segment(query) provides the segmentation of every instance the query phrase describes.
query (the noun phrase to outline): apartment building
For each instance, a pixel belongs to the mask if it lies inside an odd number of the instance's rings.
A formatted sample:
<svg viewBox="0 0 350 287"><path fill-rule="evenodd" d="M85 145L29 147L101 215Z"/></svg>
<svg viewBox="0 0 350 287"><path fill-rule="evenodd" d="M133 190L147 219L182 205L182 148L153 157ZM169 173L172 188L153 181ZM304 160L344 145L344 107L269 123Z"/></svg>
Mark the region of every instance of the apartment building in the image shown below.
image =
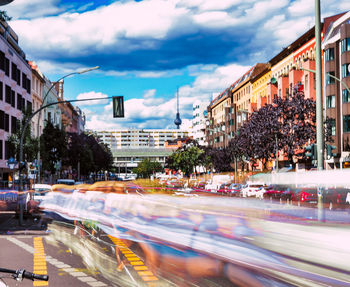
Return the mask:
<svg viewBox="0 0 350 287"><path fill-rule="evenodd" d="M196 102L193 105L193 110L192 129L192 133L193 139L197 141L199 145L204 146L208 145L205 139L205 134L206 122L208 118L207 108L209 104L209 102L194 101Z"/></svg>
<svg viewBox="0 0 350 287"><path fill-rule="evenodd" d="M175 150L166 146L166 141L173 141L179 138L187 138L189 134L188 131L173 129L119 129L121 130L105 131L99 131L91 132L101 139L101 141L109 146L112 152L114 159L114 164L118 169L119 173L130 173L133 167L137 167L138 163L147 158L159 162L164 166L166 157L170 155Z"/></svg>
<svg viewBox="0 0 350 287"><path fill-rule="evenodd" d="M324 75L323 79L324 107L327 117L331 119L331 128L333 141L332 145L336 146L335 152L339 155L335 158L326 158L326 162L332 167L342 167L350 165L350 76L350 12L341 15L332 21L326 18L330 22L322 44L322 48L324 52L324 58L323 65Z"/></svg>
<svg viewBox="0 0 350 287"><path fill-rule="evenodd" d="M30 61L28 62L31 67L32 71L32 102L33 112L39 110L42 105L43 98L44 94L43 95L44 90L45 80L43 75L36 64L34 62ZM37 137L41 135L44 127L44 117L39 113L34 116L31 123L32 133L34 137Z"/></svg>
<svg viewBox="0 0 350 287"><path fill-rule="evenodd" d="M47 121L51 122L54 126L59 126L57 127L62 128L61 111L58 105L53 105L44 109L42 113L41 117L43 117L44 121L42 129L44 129L45 125L45 121ZM56 86L52 87L53 83L48 79L44 76L44 83L43 90L44 94L43 99L43 104L45 105L51 103L57 102L58 100L58 92Z"/></svg>
<svg viewBox="0 0 350 287"><path fill-rule="evenodd" d="M270 65L263 63L258 63L247 71L246 73L237 80L228 88L212 101L208 107L208 117L209 121L206 130L207 139L209 146L216 148L222 148L227 147L230 139L237 130L248 118L249 114L257 109L257 102L253 96L253 79L258 75L267 69Z"/></svg>
<svg viewBox="0 0 350 287"><path fill-rule="evenodd" d="M10 156L8 141L9 136L17 131L18 121L22 119L22 111L27 108L32 110L32 98L31 94L32 78L32 70L30 66L27 62L25 54L18 45L18 36L6 22L0 20L0 175L3 180L8 180L9 175L12 171L7 167L7 161Z"/></svg>

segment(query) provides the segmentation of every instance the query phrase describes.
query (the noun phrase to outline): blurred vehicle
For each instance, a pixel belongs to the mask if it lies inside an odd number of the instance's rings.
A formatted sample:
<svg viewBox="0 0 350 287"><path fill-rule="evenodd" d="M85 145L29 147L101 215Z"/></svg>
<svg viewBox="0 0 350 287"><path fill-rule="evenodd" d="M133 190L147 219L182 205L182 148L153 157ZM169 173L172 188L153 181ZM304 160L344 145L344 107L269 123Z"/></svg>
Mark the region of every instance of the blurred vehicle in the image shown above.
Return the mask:
<svg viewBox="0 0 350 287"><path fill-rule="evenodd" d="M286 200L291 198L291 192L289 186L285 185L273 184L275 185L270 185L265 188L265 193L263 194L263 198L266 199L281 200L279 199Z"/></svg>
<svg viewBox="0 0 350 287"><path fill-rule="evenodd" d="M230 176L228 175L214 175L210 181L205 185L205 190L208 191L216 193L216 192L221 189L219 188L223 185L229 184L231 180Z"/></svg>
<svg viewBox="0 0 350 287"><path fill-rule="evenodd" d="M349 200L350 189L342 188L329 188L323 191L323 200L324 206L330 209L330 210L338 208L345 208L350 203L346 201Z"/></svg>
<svg viewBox="0 0 350 287"><path fill-rule="evenodd" d="M180 180L176 179L172 179L167 181L166 182L166 187L173 188L178 188L183 187L183 183Z"/></svg>
<svg viewBox="0 0 350 287"><path fill-rule="evenodd" d="M291 196L291 200L297 202L298 205L313 205L317 204L318 199L317 188L315 187L310 187L300 188L301 187L294 189Z"/></svg>
<svg viewBox="0 0 350 287"><path fill-rule="evenodd" d="M243 186L240 184L236 183L232 183L229 188L229 192L231 196L240 196L240 193Z"/></svg>
<svg viewBox="0 0 350 287"><path fill-rule="evenodd" d="M254 182L248 182L241 190L241 196L244 197L253 197L253 196L257 197L257 195L259 196L264 193L265 189L264 190L265 185L264 183Z"/></svg>
<svg viewBox="0 0 350 287"><path fill-rule="evenodd" d="M57 184L74 185L75 183L76 182L72 179L58 179L57 182Z"/></svg>
<svg viewBox="0 0 350 287"><path fill-rule="evenodd" d="M45 197L47 193L52 191L52 186L47 184L34 184L32 187L33 190L32 195L32 199L35 201L41 202L44 197Z"/></svg>

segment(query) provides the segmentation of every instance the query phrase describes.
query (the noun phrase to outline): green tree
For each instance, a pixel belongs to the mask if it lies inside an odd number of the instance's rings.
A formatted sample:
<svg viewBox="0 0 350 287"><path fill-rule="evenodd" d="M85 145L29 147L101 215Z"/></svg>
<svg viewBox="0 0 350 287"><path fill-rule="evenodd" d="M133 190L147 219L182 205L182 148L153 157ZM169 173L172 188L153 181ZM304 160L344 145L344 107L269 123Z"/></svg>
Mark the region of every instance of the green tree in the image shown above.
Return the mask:
<svg viewBox="0 0 350 287"><path fill-rule="evenodd" d="M56 164L66 158L67 152L67 137L65 131L61 129L57 126L53 126L51 122L47 121L47 122L40 139L42 160L43 164L43 170L47 170L53 175L56 171Z"/></svg>
<svg viewBox="0 0 350 287"><path fill-rule="evenodd" d="M19 161L19 147L20 139L23 129L25 123L31 114L31 110L29 108L23 112L23 116L21 120L16 122L16 131L8 137L9 147L9 156L16 158L17 161ZM23 160L26 162L32 162L36 157L38 149L38 143L37 139L33 138L31 132L31 124L29 123L26 129L24 134L23 147Z"/></svg>
<svg viewBox="0 0 350 287"><path fill-rule="evenodd" d="M173 170L181 170L187 177L193 172L195 167L199 165L203 162L203 158L204 150L194 143L194 142L190 141L184 145L168 157L167 156L166 165L167 167Z"/></svg>
<svg viewBox="0 0 350 287"><path fill-rule="evenodd" d="M133 172L137 174L138 177L145 178L149 178L153 173L162 171L163 170L162 166L159 162L155 161L151 161L151 160L146 158L139 163L137 167L133 169Z"/></svg>
<svg viewBox="0 0 350 287"><path fill-rule="evenodd" d="M113 167L113 156L111 151L107 145L101 142L101 140L92 135L86 135L85 139L92 153L93 160L93 164L91 168L91 172L95 173L95 174L101 171L110 171Z"/></svg>
<svg viewBox="0 0 350 287"><path fill-rule="evenodd" d="M74 133L67 133L68 147L68 154L69 156L65 159L64 163L66 166L70 166L78 171L78 164L80 164L80 175L84 176L88 176L93 170L94 163L93 158L93 153L91 149L87 140L88 135L84 134L85 133L80 134Z"/></svg>

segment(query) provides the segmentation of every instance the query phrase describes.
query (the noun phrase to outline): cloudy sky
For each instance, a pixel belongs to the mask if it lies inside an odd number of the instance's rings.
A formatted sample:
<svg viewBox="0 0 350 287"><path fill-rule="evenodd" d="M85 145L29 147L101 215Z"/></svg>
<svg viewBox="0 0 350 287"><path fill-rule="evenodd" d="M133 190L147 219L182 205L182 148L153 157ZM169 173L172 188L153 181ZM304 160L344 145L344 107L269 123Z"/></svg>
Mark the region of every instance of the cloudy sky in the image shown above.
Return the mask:
<svg viewBox="0 0 350 287"><path fill-rule="evenodd" d="M96 130L120 128L175 128L176 98L177 89L180 97L180 115L185 125L192 117L192 105L195 100L209 101L225 89L252 66L258 62L267 62L298 37L314 26L314 0L124 0L120 1L106 0L15 0L11 4L1 7L12 19L9 23L19 37L19 43L29 60L35 61L43 73L53 82L68 73L99 65L100 69L89 73L66 78L64 88L64 97L68 99L111 96L120 95L124 96L126 117L122 119L112 119L112 105L110 101L79 102L79 106L87 115L87 128ZM321 0L321 18L350 10L350 0Z"/></svg>

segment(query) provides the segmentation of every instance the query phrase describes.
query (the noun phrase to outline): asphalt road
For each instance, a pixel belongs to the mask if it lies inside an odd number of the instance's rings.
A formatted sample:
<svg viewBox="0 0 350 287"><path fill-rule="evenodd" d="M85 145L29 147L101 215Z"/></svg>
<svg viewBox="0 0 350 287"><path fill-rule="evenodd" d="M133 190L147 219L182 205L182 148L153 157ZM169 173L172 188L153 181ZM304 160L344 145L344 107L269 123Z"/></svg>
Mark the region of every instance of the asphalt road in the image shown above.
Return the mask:
<svg viewBox="0 0 350 287"><path fill-rule="evenodd" d="M99 272L95 272L87 269L80 256L76 255L68 248L59 242L53 243L47 240L50 235L46 228L40 225L39 221L27 220L24 226L19 227L13 214L0 214L0 244L1 248L0 267L10 269L18 269L23 268L28 271L40 274L49 274L49 282L24 280L17 286L90 286L96 287L101 286L112 286L106 279L101 276ZM5 281L9 286L16 286L16 281L10 278L6 278ZM0 276L5 277L10 276L2 273Z"/></svg>

